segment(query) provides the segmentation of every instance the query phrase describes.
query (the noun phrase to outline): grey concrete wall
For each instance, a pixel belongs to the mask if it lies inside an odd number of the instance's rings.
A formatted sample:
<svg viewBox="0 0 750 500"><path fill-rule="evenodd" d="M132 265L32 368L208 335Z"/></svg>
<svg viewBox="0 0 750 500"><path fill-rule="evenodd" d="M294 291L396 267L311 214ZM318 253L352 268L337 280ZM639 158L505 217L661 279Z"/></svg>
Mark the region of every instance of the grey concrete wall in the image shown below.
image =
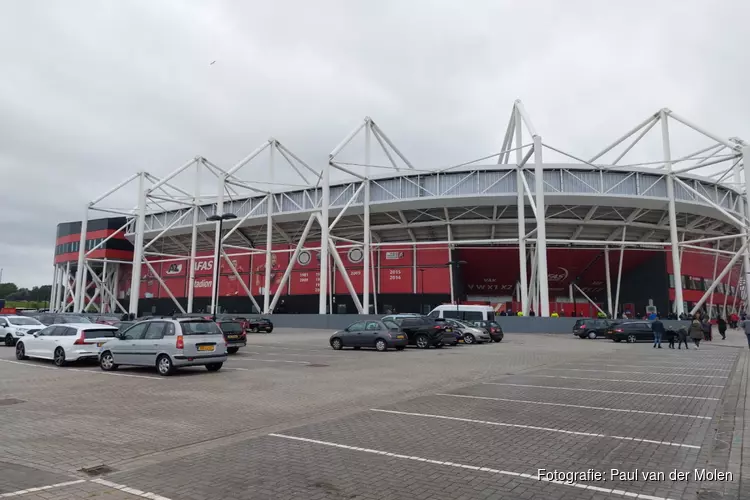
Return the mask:
<svg viewBox="0 0 750 500"><path fill-rule="evenodd" d="M333 330L342 329L354 322L369 319L377 319L383 315L341 315L337 314L329 315L303 314L276 314L269 317L276 327L308 329L328 329ZM504 317L500 316L495 318L506 333L550 333L571 334L573 326L578 318L568 317L554 318L532 317ZM689 327L689 322L672 321L664 320L665 327L671 326L676 329L682 324Z"/></svg>

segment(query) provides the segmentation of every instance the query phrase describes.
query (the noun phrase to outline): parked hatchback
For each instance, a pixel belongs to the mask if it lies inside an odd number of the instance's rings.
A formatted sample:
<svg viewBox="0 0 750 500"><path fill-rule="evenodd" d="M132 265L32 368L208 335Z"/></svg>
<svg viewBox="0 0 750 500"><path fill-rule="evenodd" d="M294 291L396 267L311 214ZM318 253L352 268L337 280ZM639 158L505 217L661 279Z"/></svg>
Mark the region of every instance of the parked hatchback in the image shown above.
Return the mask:
<svg viewBox="0 0 750 500"><path fill-rule="evenodd" d="M46 327L35 318L23 316L7 315L0 317L0 339L4 340L5 346L11 346L15 345L17 341L27 335L32 335Z"/></svg>
<svg viewBox="0 0 750 500"><path fill-rule="evenodd" d="M165 376L171 375L178 367L205 365L208 371L219 371L227 359L227 346L221 330L215 322L198 318L162 318L139 322L119 334L116 339L104 344L99 355L100 367L105 371L115 370L121 365L144 366L155 367L160 375Z"/></svg>
<svg viewBox="0 0 750 500"><path fill-rule="evenodd" d="M372 347L381 352L393 347L397 350L403 350L406 346L408 341L407 336L395 322L386 320L381 321L375 320L367 320L353 323L346 328L336 332L332 335L329 342L331 346L334 350L340 350L344 347L352 347L356 349L363 347Z"/></svg>
<svg viewBox="0 0 750 500"><path fill-rule="evenodd" d="M647 341L652 342L654 338L650 323L646 321L634 321L630 322L615 323L611 326L607 334L613 341L618 342L625 341L629 343L634 343L638 341Z"/></svg>
<svg viewBox="0 0 750 500"><path fill-rule="evenodd" d="M16 343L15 357L20 360L29 358L52 359L57 366L63 366L69 362L87 359L97 359L100 347L112 339L118 330L114 327L107 325L88 323L74 324L70 324L48 326L30 336L25 336Z"/></svg>
<svg viewBox="0 0 750 500"><path fill-rule="evenodd" d="M573 334L578 336L583 339L584 338L595 339L598 337L605 337L613 324L617 322L608 319L592 318L588 319L578 319L573 328Z"/></svg>
<svg viewBox="0 0 750 500"><path fill-rule="evenodd" d="M217 320L217 322L223 333L227 346L227 352L230 354L234 354L238 351L240 347L244 347L247 343L245 330L239 321Z"/></svg>
<svg viewBox="0 0 750 500"><path fill-rule="evenodd" d="M477 321L473 324L486 331L490 338L494 342L501 342L504 337L504 333L501 326L495 321L494 320L490 321Z"/></svg>

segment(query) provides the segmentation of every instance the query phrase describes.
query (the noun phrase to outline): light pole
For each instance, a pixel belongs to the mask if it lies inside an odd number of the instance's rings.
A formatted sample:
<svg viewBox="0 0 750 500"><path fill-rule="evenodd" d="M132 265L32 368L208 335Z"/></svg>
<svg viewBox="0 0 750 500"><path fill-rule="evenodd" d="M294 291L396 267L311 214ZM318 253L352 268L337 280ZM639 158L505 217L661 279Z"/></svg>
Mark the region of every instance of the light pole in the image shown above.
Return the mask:
<svg viewBox="0 0 750 500"><path fill-rule="evenodd" d="M468 263L462 260L452 260L445 264L450 267L451 271L451 281L453 284L454 296L456 304L457 319L461 320L460 315L459 307L460 301L458 292L456 288L455 276L454 267L455 266L457 270L461 268L459 267Z"/></svg>
<svg viewBox="0 0 750 500"><path fill-rule="evenodd" d="M219 272L222 253L222 231L223 221L228 220L236 219L237 215L230 213L226 213L221 215L215 214L207 217L206 220L210 222L217 222L217 231L218 237L216 240L218 243L218 247L217 251L219 258L214 270L213 277L215 286L214 287L214 294L213 301L214 305L212 313L213 322L217 320L218 302L219 282L220 272Z"/></svg>

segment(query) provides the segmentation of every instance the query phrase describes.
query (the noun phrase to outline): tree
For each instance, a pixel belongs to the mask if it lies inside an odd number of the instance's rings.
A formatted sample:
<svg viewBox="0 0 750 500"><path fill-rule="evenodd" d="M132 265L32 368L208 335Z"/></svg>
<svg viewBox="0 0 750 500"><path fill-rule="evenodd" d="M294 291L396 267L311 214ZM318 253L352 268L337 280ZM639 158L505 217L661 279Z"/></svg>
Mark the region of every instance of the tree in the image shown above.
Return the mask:
<svg viewBox="0 0 750 500"><path fill-rule="evenodd" d="M17 291L18 287L13 283L0 283L0 298L6 298L11 294Z"/></svg>

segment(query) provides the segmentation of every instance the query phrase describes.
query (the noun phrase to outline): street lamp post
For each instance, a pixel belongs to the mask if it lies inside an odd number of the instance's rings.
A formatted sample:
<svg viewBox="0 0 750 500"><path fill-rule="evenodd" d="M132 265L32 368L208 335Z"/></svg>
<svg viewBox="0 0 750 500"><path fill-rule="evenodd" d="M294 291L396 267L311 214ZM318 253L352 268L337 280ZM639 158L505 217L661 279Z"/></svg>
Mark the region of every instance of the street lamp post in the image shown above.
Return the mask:
<svg viewBox="0 0 750 500"><path fill-rule="evenodd" d="M214 288L213 306L212 316L214 322L217 319L219 283L220 271L219 273L222 251L222 237L221 239L222 231L223 221L228 220L236 219L237 215L230 213L226 213L221 215L215 214L207 217L206 220L210 222L217 222L217 231L219 236L216 240L218 245L217 251L219 258L213 272Z"/></svg>
<svg viewBox="0 0 750 500"><path fill-rule="evenodd" d="M458 269L460 269L460 266L467 264L467 262L462 260L452 260L445 264L450 267L451 271L451 282L453 283L454 297L456 302L456 306L457 318L455 319L460 319L460 314L459 307L460 301L458 292L456 288L454 265Z"/></svg>

